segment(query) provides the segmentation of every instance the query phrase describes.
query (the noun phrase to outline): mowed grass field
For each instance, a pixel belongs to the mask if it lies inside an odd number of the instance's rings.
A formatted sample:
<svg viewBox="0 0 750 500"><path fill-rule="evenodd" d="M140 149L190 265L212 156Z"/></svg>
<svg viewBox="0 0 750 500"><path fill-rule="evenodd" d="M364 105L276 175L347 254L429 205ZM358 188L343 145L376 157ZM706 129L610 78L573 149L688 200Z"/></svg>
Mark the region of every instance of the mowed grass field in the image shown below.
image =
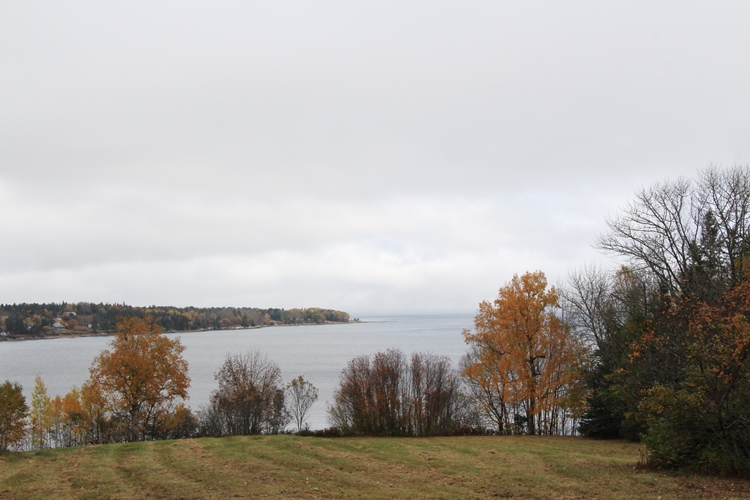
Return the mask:
<svg viewBox="0 0 750 500"><path fill-rule="evenodd" d="M639 444L556 437L336 438L322 438L279 435L134 443L0 455L0 498L128 498L463 498L533 498L608 499L631 498L673 499L708 498L750 498L750 481L644 470L638 467L642 449Z"/></svg>

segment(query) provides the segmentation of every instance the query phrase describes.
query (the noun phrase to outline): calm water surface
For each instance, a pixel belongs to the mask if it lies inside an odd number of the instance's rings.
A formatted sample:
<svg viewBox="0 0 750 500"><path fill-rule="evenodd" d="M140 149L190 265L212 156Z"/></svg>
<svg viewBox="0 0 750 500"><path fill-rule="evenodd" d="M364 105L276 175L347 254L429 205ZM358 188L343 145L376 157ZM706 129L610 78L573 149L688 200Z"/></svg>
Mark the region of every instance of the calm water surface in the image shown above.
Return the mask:
<svg viewBox="0 0 750 500"><path fill-rule="evenodd" d="M279 364L285 383L301 374L319 389L319 400L312 408L308 422L313 429L327 427L326 402L331 400L341 372L349 360L358 355L370 355L389 348L398 348L408 355L414 352L428 352L450 357L455 366L467 349L460 331L473 326L473 315L447 315L443 316L404 316L363 318L363 323L299 326L284 326L242 330L231 330L169 334L170 337L180 337L185 348L184 357L188 361L191 380L189 404L194 410L208 403L209 393L217 387L213 375L219 368L227 353L239 353L258 348ZM80 338L14 342L0 342L0 383L6 379L20 382L29 403L35 375L40 374L47 385L50 396L63 395L73 386L80 386L88 376L88 369L96 355L108 346L111 337Z"/></svg>

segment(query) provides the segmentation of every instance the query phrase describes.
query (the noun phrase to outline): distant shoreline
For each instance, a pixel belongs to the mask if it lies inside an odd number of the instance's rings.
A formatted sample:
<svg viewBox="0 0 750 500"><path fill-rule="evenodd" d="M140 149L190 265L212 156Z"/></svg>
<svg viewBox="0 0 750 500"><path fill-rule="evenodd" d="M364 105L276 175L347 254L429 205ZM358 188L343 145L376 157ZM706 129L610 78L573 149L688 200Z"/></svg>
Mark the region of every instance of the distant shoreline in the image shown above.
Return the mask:
<svg viewBox="0 0 750 500"><path fill-rule="evenodd" d="M60 339L71 338L102 337L114 336L116 332L103 332L69 331L63 330L51 334L33 335L10 335L0 336L0 342L10 342ZM237 328L215 329L185 330L165 330L161 333L168 334L173 334L177 333L184 334L206 332L221 332L243 330L250 330L273 327L289 327L310 326L333 325L340 325L364 323L378 323L386 321L363 321L359 320L355 321L344 322L328 321L320 323L282 324L259 325Z"/></svg>

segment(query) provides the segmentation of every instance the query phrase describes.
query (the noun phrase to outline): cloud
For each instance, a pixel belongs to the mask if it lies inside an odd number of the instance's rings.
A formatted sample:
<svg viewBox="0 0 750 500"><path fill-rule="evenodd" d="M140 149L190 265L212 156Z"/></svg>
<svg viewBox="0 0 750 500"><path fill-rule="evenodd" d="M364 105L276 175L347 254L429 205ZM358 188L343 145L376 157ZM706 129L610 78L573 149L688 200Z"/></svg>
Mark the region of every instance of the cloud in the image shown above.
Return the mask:
<svg viewBox="0 0 750 500"><path fill-rule="evenodd" d="M463 197L394 197L376 202L329 202L314 198L276 202L231 199L225 203L154 189L108 191L98 188L70 199L67 194L28 200L21 189L6 188L3 193L6 201L6 239L15 243L1 247L0 302L79 300L178 305L257 305L287 307L306 305L346 307L367 313L387 311L460 312L472 309L480 299L475 290L491 292L511 275L545 264L560 275L570 259L592 252L588 245L592 232L600 227L585 213L592 212L590 203L566 208L567 217L548 217L549 212L566 200L562 196L521 195L471 200ZM556 245L544 248L545 242L557 237ZM41 230L29 231L30 220ZM569 214L579 211L578 220Z"/></svg>
<svg viewBox="0 0 750 500"><path fill-rule="evenodd" d="M3 4L0 10L0 216L4 222L0 259L0 301L82 300L172 304L348 307L365 312L464 310L491 296L513 273L542 268L553 281L597 254L589 245L604 228L604 218L624 204L635 189L670 176L689 175L709 163L750 162L750 61L747 57L749 6L744 2L686 6L676 3L589 4L330 2L308 5L282 2L202 4L130 2L70 3L55 5Z"/></svg>

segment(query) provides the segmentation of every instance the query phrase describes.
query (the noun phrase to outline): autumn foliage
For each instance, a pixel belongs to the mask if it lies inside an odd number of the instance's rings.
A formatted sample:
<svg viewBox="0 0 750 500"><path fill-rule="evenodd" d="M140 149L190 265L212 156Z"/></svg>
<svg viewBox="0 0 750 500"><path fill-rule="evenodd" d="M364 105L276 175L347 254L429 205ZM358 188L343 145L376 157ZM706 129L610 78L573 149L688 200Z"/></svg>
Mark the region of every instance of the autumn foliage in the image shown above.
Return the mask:
<svg viewBox="0 0 750 500"><path fill-rule="evenodd" d="M586 436L640 438L648 448L645 463L658 467L676 467L750 477L750 167L736 166L726 169L711 167L700 172L698 178L663 182L641 190L620 214L608 220L609 232L599 238L598 247L625 260L627 264L612 272L586 270L573 276L566 298L568 315L576 331L592 348L585 376L588 408L582 418L580 429Z"/></svg>
<svg viewBox="0 0 750 500"><path fill-rule="evenodd" d="M282 384L281 371L277 364L269 359L258 350L241 354L228 354L219 370L215 373L215 378L218 383L218 388L210 394L210 406L200 413L200 434L213 436L258 434L263 433L277 433L284 429L290 418L285 403L285 393Z"/></svg>
<svg viewBox="0 0 750 500"><path fill-rule="evenodd" d="M104 350L94 361L90 369L91 378L79 387L74 387L64 396L49 397L44 383L40 377L36 378L32 398L26 447L34 449L80 446L103 443L185 437L195 434L196 423L191 411L182 402L186 397L190 380L187 375L187 364L182 357L183 347L178 339L171 340L162 334L159 326L150 318L143 320L132 318L122 321L118 326L118 332L110 344L110 349Z"/></svg>
<svg viewBox="0 0 750 500"><path fill-rule="evenodd" d="M473 347L464 363L463 374L473 388L473 393L497 427L498 432L507 433L525 431L529 434L554 434L566 432L569 415L565 404L570 401L571 390L576 384L576 368L582 350L567 325L559 316L559 295L554 287L548 289L546 278L541 271L514 277L508 284L499 290L498 298L492 303L485 301L480 304L473 331L464 331L465 341Z"/></svg>
<svg viewBox="0 0 750 500"><path fill-rule="evenodd" d="M17 449L20 446L25 436L26 418L28 414L28 408L20 384L7 381L0 385L0 451Z"/></svg>
<svg viewBox="0 0 750 500"><path fill-rule="evenodd" d="M702 466L719 472L750 475L750 360L750 282L743 280L716 301L686 300L674 303L663 315L633 346L632 356L635 364L652 364L660 360L675 367L672 371L678 376L657 379L650 387L645 388L638 408L648 431L644 436L644 441L651 451L650 461L661 466ZM680 326L678 335L670 335L674 329L660 328L660 322Z"/></svg>
<svg viewBox="0 0 750 500"><path fill-rule="evenodd" d="M142 320L130 318L118 323L117 333L111 343L111 349L103 351L95 360L90 370L92 388L101 394L106 411L116 430L125 440L136 441L157 438L168 430L168 425L179 402L187 398L187 392L190 382L187 363L182 356L184 348L178 339L170 339L161 333L161 329L152 317Z"/></svg>
<svg viewBox="0 0 750 500"><path fill-rule="evenodd" d="M211 395L211 404L195 414L184 403L190 382L187 363L182 356L184 348L179 340L166 337L154 319L125 318L118 325L118 330L109 347L96 357L90 369L90 378L81 387L74 387L65 395L51 398L41 377L36 377L30 412L26 404L20 385L8 382L0 386L0 449L37 449L80 446L118 442L185 438L199 435L210 436L274 433L283 432L293 413L297 417L298 429L302 426L306 413L317 398L317 388L299 376L290 386L298 389L291 402L297 405L287 404L285 387L281 382L281 372L277 364L258 351L241 354L229 354L215 377L219 386Z"/></svg>
<svg viewBox="0 0 750 500"><path fill-rule="evenodd" d="M330 424L346 433L399 436L424 436L449 434L461 430L464 411L459 378L452 370L450 360L436 355L417 353L408 358L399 350L390 349L372 356L360 356L351 360L341 374L339 387L334 395L334 401L328 410Z"/></svg>

